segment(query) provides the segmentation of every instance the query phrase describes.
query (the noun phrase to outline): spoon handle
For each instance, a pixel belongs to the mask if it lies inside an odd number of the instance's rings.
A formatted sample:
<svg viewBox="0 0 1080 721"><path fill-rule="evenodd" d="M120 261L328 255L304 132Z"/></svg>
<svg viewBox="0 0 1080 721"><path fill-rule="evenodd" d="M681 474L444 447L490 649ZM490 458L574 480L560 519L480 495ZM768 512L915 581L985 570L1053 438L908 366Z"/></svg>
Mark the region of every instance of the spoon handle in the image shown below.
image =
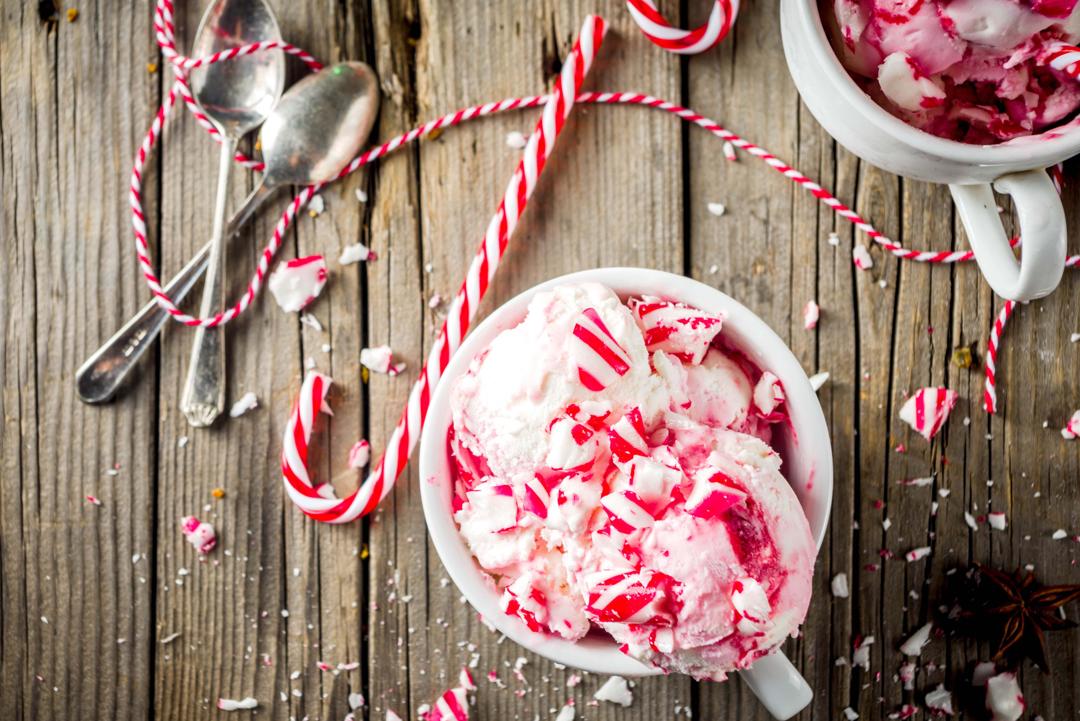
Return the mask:
<svg viewBox="0 0 1080 721"><path fill-rule="evenodd" d="M169 316L156 301L151 300L88 358L76 372L76 386L79 399L90 404L105 403L113 397L124 380L156 339ZM184 299L206 269L211 246L208 242L195 255L165 286L165 292L177 303ZM232 238L276 189L262 180L249 195L240 210L235 213L226 226L225 240Z"/></svg>
<svg viewBox="0 0 1080 721"><path fill-rule="evenodd" d="M208 427L224 411L226 374L224 327L199 326L196 330L184 389L181 398L180 408L192 427ZM227 136L221 147L218 182L210 252L199 315L205 317L225 304L225 283L226 273L223 237L225 215L232 158L237 145L237 139Z"/></svg>

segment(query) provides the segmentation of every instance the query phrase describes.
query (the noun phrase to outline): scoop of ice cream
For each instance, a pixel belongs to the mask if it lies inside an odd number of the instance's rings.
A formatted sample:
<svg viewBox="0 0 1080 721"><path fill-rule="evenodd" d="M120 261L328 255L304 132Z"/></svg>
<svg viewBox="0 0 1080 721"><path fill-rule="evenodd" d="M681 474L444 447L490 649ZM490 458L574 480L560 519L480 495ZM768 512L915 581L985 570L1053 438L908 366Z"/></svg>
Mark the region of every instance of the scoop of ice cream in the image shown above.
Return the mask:
<svg viewBox="0 0 1080 721"><path fill-rule="evenodd" d="M520 618L530 629L578 640L594 626L608 632L626 653L670 671L718 679L776 648L803 620L809 603L815 548L806 517L780 469L781 459L767 444L772 424L786 421L782 384L720 341L722 317L658 298L620 299L601 285L559 287L534 298L522 323L501 333L476 359L451 392L452 425L448 444L455 463L455 519L478 564L493 576L504 612Z"/></svg>
<svg viewBox="0 0 1080 721"><path fill-rule="evenodd" d="M1045 130L1073 116L1080 106L1080 86L1065 74L1041 64L1039 57L1047 43L1055 40L1076 41L1080 25L1075 8L1077 0L821 0L825 28L843 64L874 99L903 120L930 133L955 140L981 144L994 143Z"/></svg>

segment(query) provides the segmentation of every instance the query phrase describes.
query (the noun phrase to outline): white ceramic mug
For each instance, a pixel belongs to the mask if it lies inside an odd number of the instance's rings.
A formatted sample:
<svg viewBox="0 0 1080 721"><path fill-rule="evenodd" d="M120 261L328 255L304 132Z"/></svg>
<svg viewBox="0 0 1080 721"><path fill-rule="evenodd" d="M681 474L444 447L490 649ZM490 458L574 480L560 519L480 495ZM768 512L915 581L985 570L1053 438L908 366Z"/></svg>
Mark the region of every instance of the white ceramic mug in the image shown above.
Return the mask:
<svg viewBox="0 0 1080 721"><path fill-rule="evenodd" d="M449 392L477 353L487 347L501 331L516 326L525 316L528 303L539 292L564 284L596 282L606 285L622 297L647 294L680 301L711 312L724 314L723 336L759 366L776 374L784 386L791 427L777 426L773 444L783 457L783 472L801 502L819 550L823 540L831 507L833 476L831 444L822 409L800 363L773 330L747 308L714 288L682 276L642 268L605 268L580 272L547 281L508 301L469 334L443 373L432 399L420 442L419 462L421 497L430 538L451 578L474 608L501 632L524 647L554 661L596 673L629 676L655 675L660 672L620 652L612 638L592 635L575 642L556 636L531 632L521 620L500 611L499 594L489 576L475 562L452 517L451 502L453 473L446 440L450 423ZM782 651L760 659L740 675L776 719L788 719L807 706L814 696L809 686Z"/></svg>
<svg viewBox="0 0 1080 721"><path fill-rule="evenodd" d="M995 292L1006 299L1025 301L1048 295L1060 282L1066 257L1066 226L1063 206L1045 169L1080 152L1080 121L1076 120L1045 132L996 145L974 145L943 139L910 126L875 103L851 78L829 43L816 0L781 0L781 27L785 56L797 90L815 118L839 143L871 164L894 173L919 180L948 184L982 273ZM1018 210L1023 249L1020 262L1010 247L991 188L1011 196Z"/></svg>

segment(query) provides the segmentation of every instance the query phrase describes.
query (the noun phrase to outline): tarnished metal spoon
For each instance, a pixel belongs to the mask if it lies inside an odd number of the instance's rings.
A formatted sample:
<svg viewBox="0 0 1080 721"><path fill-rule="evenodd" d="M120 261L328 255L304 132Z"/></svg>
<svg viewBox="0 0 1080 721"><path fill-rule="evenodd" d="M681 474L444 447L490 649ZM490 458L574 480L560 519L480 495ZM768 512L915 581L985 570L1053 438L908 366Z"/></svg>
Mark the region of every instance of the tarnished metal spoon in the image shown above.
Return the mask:
<svg viewBox="0 0 1080 721"><path fill-rule="evenodd" d="M190 78L193 96L205 115L221 134L218 183L208 266L199 314L205 317L226 302L225 241L225 216L233 157L243 136L263 124L280 98L284 88L285 72L284 55L279 49L241 57L229 62L208 65L193 69ZM224 326L198 327L195 333L187 377L181 397L180 408L192 427L207 427L224 411L226 378ZM263 40L277 40L281 37L276 18L265 0L215 0L205 12L195 39L193 54L198 57Z"/></svg>
<svg viewBox="0 0 1080 721"><path fill-rule="evenodd" d="M233 235L277 188L287 185L316 185L334 180L366 143L377 115L379 102L378 85L374 72L364 63L346 62L327 68L298 82L286 92L261 129L260 142L266 169L261 181L226 226L225 237ZM86 403L102 403L109 400L158 334L169 316L154 300L147 304L84 363L76 373L77 394ZM206 269L210 246L206 245L166 286L165 290L177 303L183 298Z"/></svg>

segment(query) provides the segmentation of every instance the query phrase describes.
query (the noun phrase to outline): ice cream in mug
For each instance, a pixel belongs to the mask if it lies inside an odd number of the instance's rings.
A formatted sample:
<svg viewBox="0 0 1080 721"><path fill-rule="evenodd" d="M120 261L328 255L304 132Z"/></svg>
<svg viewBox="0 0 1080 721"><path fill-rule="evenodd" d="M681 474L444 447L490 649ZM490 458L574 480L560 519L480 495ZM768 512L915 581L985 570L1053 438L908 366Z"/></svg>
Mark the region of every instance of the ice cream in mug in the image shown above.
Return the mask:
<svg viewBox="0 0 1080 721"><path fill-rule="evenodd" d="M452 422L447 443L454 461L454 518L469 549L500 592L502 611L521 619L533 631L574 640L604 631L629 655L666 670L717 680L770 652L800 628L810 601L815 545L806 516L781 470L781 457L769 446L774 425L788 422L782 386L778 379L723 342L723 317L659 298L635 297L625 302L604 285L584 284L557 287L534 297L522 322L498 335L474 360L450 393Z"/></svg>
<svg viewBox="0 0 1080 721"><path fill-rule="evenodd" d="M845 67L876 102L907 123L940 137L975 144L991 144L1045 131L1073 118L1080 107L1080 84L1062 72L1046 66L1039 60L1049 42L1062 41L1075 44L1080 34L1080 13L1074 11L1078 0L821 0L822 15L830 41Z"/></svg>

